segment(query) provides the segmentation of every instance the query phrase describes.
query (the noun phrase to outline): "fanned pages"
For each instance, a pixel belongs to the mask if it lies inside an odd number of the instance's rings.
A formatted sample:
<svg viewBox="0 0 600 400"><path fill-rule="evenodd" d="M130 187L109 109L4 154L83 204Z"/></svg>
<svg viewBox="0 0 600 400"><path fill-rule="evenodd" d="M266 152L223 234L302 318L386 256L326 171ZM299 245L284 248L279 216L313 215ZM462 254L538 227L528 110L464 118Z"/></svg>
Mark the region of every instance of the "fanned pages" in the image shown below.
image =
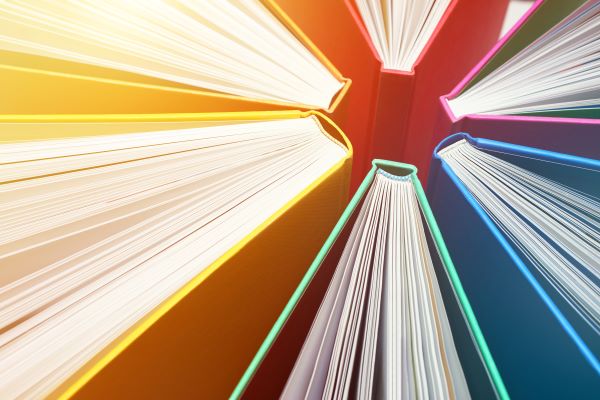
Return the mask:
<svg viewBox="0 0 600 400"><path fill-rule="evenodd" d="M470 395L454 341L431 257L419 204L412 181L408 176L400 177L379 170L366 196L327 291L282 395L284 399L405 398L468 399Z"/></svg>
<svg viewBox="0 0 600 400"><path fill-rule="evenodd" d="M0 49L66 60L135 73L200 88L251 98L285 102L327 109L343 84L258 0L204 0L200 2L184 0L125 1L117 0L71 0L58 2L51 0L0 1Z"/></svg>
<svg viewBox="0 0 600 400"><path fill-rule="evenodd" d="M346 149L326 134L315 117L256 122L182 123L183 127L121 134L0 144L1 174L0 239L0 398L43 398L105 347L201 272L346 156ZM73 125L83 130L89 124L98 132L111 124L81 123ZM34 122L27 129L37 129Z"/></svg>
<svg viewBox="0 0 600 400"><path fill-rule="evenodd" d="M467 89L457 97L447 102L457 118L469 114L503 114L543 113L565 111L585 111L598 114L600 107L600 60L597 55L600 50L600 0L590 0L550 30L503 64Z"/></svg>
<svg viewBox="0 0 600 400"><path fill-rule="evenodd" d="M373 44L386 69L405 71L410 71L432 35L451 1L447 0L355 0L364 23Z"/></svg>
<svg viewBox="0 0 600 400"><path fill-rule="evenodd" d="M441 150L438 154L450 167L489 216L563 299L580 315L599 337L600 333L600 228L600 201L596 198L534 173L478 149L463 139Z"/></svg>

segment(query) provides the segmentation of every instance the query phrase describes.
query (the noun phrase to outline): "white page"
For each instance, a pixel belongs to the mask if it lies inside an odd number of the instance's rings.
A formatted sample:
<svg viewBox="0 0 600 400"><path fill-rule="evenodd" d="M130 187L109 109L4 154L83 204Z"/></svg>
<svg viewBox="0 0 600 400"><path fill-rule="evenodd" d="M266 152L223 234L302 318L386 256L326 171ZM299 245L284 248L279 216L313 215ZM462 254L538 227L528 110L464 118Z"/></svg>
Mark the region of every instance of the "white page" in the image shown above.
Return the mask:
<svg viewBox="0 0 600 400"><path fill-rule="evenodd" d="M354 358L357 339L357 325L361 319L364 304L365 286L364 282L369 272L370 260L375 244L375 233L380 213L381 194L382 188L375 190L372 211L372 218L366 226L366 234L357 254L357 259L351 269L351 278L348 290L344 295L344 306L341 319L337 330L332 357L329 366L324 396L328 398L338 398L347 397L347 391L349 387L349 381L354 364Z"/></svg>
<svg viewBox="0 0 600 400"><path fill-rule="evenodd" d="M383 67L387 69L405 71L411 71L416 61L425 47L450 3L450 0L355 0L356 4L374 47L383 63Z"/></svg>
<svg viewBox="0 0 600 400"><path fill-rule="evenodd" d="M388 225L390 219L389 214L392 207L390 207L392 193L388 189L382 197L381 210L382 214L381 221L378 225L377 241L375 247L369 291L367 298L367 313L362 341L363 345L358 374L358 398L366 398L372 396L374 392L375 367L377 352L380 323L380 316L382 313L382 296L384 273L384 266L386 261L387 237L389 229Z"/></svg>
<svg viewBox="0 0 600 400"><path fill-rule="evenodd" d="M335 338L335 330L329 327L338 327L343 305L340 299L340 293L345 293L348 287L351 268L336 268L334 275L305 342L292 372L289 377L284 391L281 397L294 399L302 397L305 393L309 393L309 386L322 393L324 385L324 379L319 382L311 382L312 377L324 377L328 366ZM347 241L353 245L345 247L340 260L340 265L353 265L360 241L359 233L367 222L367 208L362 207ZM369 193L364 202L370 202L373 197L373 193ZM307 394L307 398L312 397Z"/></svg>
<svg viewBox="0 0 600 400"><path fill-rule="evenodd" d="M600 272L600 203L597 199L575 191L563 185L521 168L476 148L465 141L460 141L440 151L440 155L448 164L473 195L490 217L541 274L556 290L586 321L596 332L600 332L600 289L591 277L598 279ZM564 256L558 249L571 256L573 260ZM532 225L537 227L544 235L533 229Z"/></svg>
<svg viewBox="0 0 600 400"><path fill-rule="evenodd" d="M155 155L151 160L137 160L80 171L71 171L70 157L86 158L76 153L55 160L55 169L67 168L59 175L45 176L44 169L26 168L32 174L27 181L0 184L0 191L5 198L0 215L3 227L0 252L0 397L43 398L100 351L201 272L345 156L346 151L323 133L316 119L311 117L198 128L184 131L147 132L159 148L161 134L169 144L176 137L187 150L176 154ZM104 147L107 137L21 143L21 165L27 167L26 150L28 144L38 154L45 142L60 153L60 142L69 153L81 139L86 149L93 150L95 140ZM126 160L128 153L137 157L138 149L125 150L118 147L119 138L128 146L129 135L111 136L113 149L104 153L108 160L114 151ZM10 144L1 144L0 153L9 153ZM35 208L35 215L27 219L28 207ZM255 138L240 145L240 139ZM97 154L91 151L90 156L97 162ZM47 208L45 201L56 205Z"/></svg>
<svg viewBox="0 0 600 400"><path fill-rule="evenodd" d="M598 107L600 103L600 62L597 55L600 50L600 3L595 0L590 0L531 44L455 98L447 102L457 118L469 114L493 114L500 115L541 112L582 107Z"/></svg>
<svg viewBox="0 0 600 400"><path fill-rule="evenodd" d="M470 395L455 347L430 256L418 201L411 181L406 177L396 177L379 170L366 196L327 293L284 390L282 398L333 399L356 398L455 398L468 399ZM309 387L304 382L310 371L312 375ZM340 285L342 275L345 283Z"/></svg>
<svg viewBox="0 0 600 400"><path fill-rule="evenodd" d="M185 0L155 0L142 2L115 0L103 0L58 2L51 0L28 0L19 2L0 2L0 49L72 61L135 73L200 88L252 98L288 102L327 109L343 84L258 0L204 0L200 2Z"/></svg>

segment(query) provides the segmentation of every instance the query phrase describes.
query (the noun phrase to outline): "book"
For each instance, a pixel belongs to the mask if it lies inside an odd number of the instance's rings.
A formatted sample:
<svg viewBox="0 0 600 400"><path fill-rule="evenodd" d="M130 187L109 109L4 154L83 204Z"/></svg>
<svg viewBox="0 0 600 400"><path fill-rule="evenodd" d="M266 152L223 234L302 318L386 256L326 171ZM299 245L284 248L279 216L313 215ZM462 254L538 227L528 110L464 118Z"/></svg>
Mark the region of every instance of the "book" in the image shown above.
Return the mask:
<svg viewBox="0 0 600 400"><path fill-rule="evenodd" d="M90 3L78 2L63 3L31 1L5 2L0 6L0 81L6 97L0 106L2 114L77 114L255 111L267 111L302 108L334 111L350 84L272 0L240 2L213 0L197 4L193 2L169 0L151 3L103 1Z"/></svg>
<svg viewBox="0 0 600 400"><path fill-rule="evenodd" d="M600 299L598 272L600 256L600 161L562 153L458 133L442 141L435 151L427 189L428 197L455 265L509 393L516 398L594 398L600 389L600 340L598 320Z"/></svg>
<svg viewBox="0 0 600 400"><path fill-rule="evenodd" d="M353 188L357 187L370 168L373 157L408 162L417 166L420 174L428 168L432 148L425 149L432 139L439 97L451 90L497 41L508 1L504 0L473 1L467 0L413 1L409 0L379 1L361 1L277 0L280 6L314 42L353 84L343 102L344 118L334 118L348 135L355 148ZM418 46L414 46L411 59L415 61L394 70L385 65L375 46L358 6L360 3L376 10L394 10L387 15L395 15L395 31L399 33L392 45L396 53L408 42L409 34L400 33L404 20L418 28L426 21L428 25L418 37ZM430 9L437 12L437 18L424 18ZM378 27L386 25L378 18Z"/></svg>
<svg viewBox="0 0 600 400"><path fill-rule="evenodd" d="M127 397L224 397L234 388L236 376L242 373L266 333L344 207L350 174L351 146L343 134L326 116L312 112L297 112L143 115L3 116L0 122L2 185L0 262L2 266L0 294L2 330L0 357L0 396L8 398L57 396L106 399L118 387L119 395ZM199 375L204 379L202 385L196 384Z"/></svg>
<svg viewBox="0 0 600 400"><path fill-rule="evenodd" d="M573 154L588 158L599 158L600 150L589 145L594 142L600 119L597 83L600 78L598 66L594 60L600 41L594 32L600 20L598 16L599 2L583 0L569 1L546 0L536 2L520 20L449 94L442 97L433 141L427 146L430 152L448 133L465 132L490 139L504 140L509 132L519 144L556 152Z"/></svg>
<svg viewBox="0 0 600 400"><path fill-rule="evenodd" d="M373 160L373 166L348 206L241 379L231 398L392 398L421 396L425 398L509 398L453 265L413 166L384 160Z"/></svg>

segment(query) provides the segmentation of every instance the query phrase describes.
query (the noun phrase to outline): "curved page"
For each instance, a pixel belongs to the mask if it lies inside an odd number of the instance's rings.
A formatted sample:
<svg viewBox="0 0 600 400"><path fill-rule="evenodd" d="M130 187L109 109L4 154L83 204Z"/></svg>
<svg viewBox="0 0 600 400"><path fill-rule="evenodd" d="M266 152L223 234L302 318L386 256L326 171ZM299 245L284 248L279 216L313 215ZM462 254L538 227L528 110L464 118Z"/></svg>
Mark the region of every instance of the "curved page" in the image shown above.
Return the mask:
<svg viewBox="0 0 600 400"><path fill-rule="evenodd" d="M142 2L109 0L77 1L28 0L0 3L0 49L10 52L23 53L64 60L134 73L199 88L251 98L306 105L326 109L343 85L260 1L205 0L201 2L181 0L146 1ZM10 64L10 56L3 57L2 64Z"/></svg>
<svg viewBox="0 0 600 400"><path fill-rule="evenodd" d="M455 345L431 257L417 197L410 177L398 177L379 170L361 208L334 275L281 398L398 398L403 397L463 399L471 398Z"/></svg>
<svg viewBox="0 0 600 400"><path fill-rule="evenodd" d="M317 119L311 117L260 122L224 122L220 125L184 123L183 129L165 129L99 136L0 144L0 198L0 322L0 398L44 397L104 348L201 272L346 156L346 149L324 133ZM100 123L80 123L82 131L97 131L106 125ZM38 129L47 129L49 124L39 124Z"/></svg>

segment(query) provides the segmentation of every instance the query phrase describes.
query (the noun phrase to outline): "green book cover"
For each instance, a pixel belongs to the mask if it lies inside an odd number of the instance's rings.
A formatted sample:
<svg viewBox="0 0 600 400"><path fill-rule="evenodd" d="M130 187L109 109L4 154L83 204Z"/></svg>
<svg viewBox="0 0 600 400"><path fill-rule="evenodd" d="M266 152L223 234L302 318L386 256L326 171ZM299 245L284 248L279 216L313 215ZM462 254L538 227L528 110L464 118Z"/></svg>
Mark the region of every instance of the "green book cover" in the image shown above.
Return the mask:
<svg viewBox="0 0 600 400"><path fill-rule="evenodd" d="M413 184L422 213L434 242L442 264L446 272L473 341L494 391L500 399L509 399L508 394L499 373L461 283L445 244L420 182L417 177L417 169L412 165L383 160L373 160L371 169L348 204L341 217L293 294L259 349L229 399L239 399L250 382L290 316L335 242L342 232L345 226L367 193L378 171L382 170L387 173L398 176L408 176Z"/></svg>

